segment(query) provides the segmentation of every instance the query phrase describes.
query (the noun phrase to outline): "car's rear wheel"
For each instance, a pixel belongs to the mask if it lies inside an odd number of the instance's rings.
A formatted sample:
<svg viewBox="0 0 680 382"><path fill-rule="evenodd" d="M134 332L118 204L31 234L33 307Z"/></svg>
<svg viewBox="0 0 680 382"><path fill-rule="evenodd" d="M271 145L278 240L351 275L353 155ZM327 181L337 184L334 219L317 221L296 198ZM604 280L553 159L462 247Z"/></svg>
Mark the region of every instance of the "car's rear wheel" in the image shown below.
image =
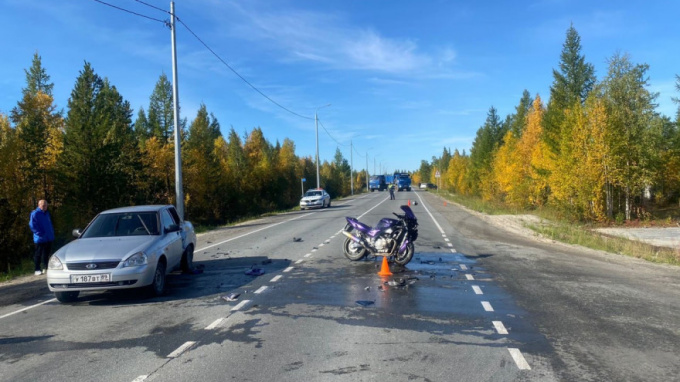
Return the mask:
<svg viewBox="0 0 680 382"><path fill-rule="evenodd" d="M79 291L68 291L66 292L55 292L55 296L59 302L63 303L67 303L76 301L79 295Z"/></svg>
<svg viewBox="0 0 680 382"><path fill-rule="evenodd" d="M331 207L331 201L329 198L328 205L327 207Z"/></svg>
<svg viewBox="0 0 680 382"><path fill-rule="evenodd" d="M154 275L153 282L148 286L148 290L152 296L161 296L165 293L166 281L166 264L164 259L160 259L158 263Z"/></svg>
<svg viewBox="0 0 680 382"><path fill-rule="evenodd" d="M349 238L347 238L344 243L343 247L345 256L352 261L357 261L363 258L367 251L362 245Z"/></svg>
<svg viewBox="0 0 680 382"><path fill-rule="evenodd" d="M194 268L193 264L193 260L194 250L193 245L190 244L183 253L181 261L181 268L182 272L187 273L191 272Z"/></svg>

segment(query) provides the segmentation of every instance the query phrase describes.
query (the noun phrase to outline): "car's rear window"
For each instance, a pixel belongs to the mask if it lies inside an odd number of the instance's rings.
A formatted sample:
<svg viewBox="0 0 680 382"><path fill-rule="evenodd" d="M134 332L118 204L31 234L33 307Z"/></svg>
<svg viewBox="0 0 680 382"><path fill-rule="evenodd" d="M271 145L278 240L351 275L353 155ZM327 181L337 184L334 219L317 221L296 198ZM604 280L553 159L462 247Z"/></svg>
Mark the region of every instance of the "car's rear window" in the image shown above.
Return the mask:
<svg viewBox="0 0 680 382"><path fill-rule="evenodd" d="M99 214L87 228L81 237L85 238L124 236L153 235L159 235L157 214L154 212L137 212L133 213Z"/></svg>

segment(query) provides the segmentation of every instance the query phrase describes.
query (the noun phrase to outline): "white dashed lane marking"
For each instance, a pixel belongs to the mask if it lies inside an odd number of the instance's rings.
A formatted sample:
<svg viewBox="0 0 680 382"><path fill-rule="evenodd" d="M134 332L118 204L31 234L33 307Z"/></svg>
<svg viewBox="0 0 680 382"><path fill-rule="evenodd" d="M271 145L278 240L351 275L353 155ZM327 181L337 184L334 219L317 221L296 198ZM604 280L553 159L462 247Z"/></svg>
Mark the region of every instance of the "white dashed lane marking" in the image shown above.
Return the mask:
<svg viewBox="0 0 680 382"><path fill-rule="evenodd" d="M487 301L482 301L481 303L485 311L489 312L493 312L494 310L490 303Z"/></svg>
<svg viewBox="0 0 680 382"><path fill-rule="evenodd" d="M474 280L474 279L473 275L469 274L465 274L465 275L468 281L469 280Z"/></svg>
<svg viewBox="0 0 680 382"><path fill-rule="evenodd" d="M479 286L475 285L473 285L472 288L475 293L475 294L479 295L483 294L483 293Z"/></svg>
<svg viewBox="0 0 680 382"><path fill-rule="evenodd" d="M269 281L272 282L277 282L282 276L280 275L278 275L274 277Z"/></svg>
<svg viewBox="0 0 680 382"><path fill-rule="evenodd" d="M265 291L268 287L269 286L263 286L259 288L253 293L258 294L259 294Z"/></svg>
<svg viewBox="0 0 680 382"><path fill-rule="evenodd" d="M288 267L282 271L285 273L289 272L295 268L291 266L292 267Z"/></svg>
<svg viewBox="0 0 680 382"><path fill-rule="evenodd" d="M295 264L299 264L303 262L303 259L300 259L296 261Z"/></svg>
<svg viewBox="0 0 680 382"><path fill-rule="evenodd" d="M303 256L306 258L307 258L311 256L311 253L308 253Z"/></svg>
<svg viewBox="0 0 680 382"><path fill-rule="evenodd" d="M211 330L215 328L219 325L220 325L224 318L220 318L216 320L215 321L205 328L205 330Z"/></svg>
<svg viewBox="0 0 680 382"><path fill-rule="evenodd" d="M239 310L250 302L250 300L244 300L242 301L231 309L231 311L237 311Z"/></svg>
<svg viewBox="0 0 680 382"><path fill-rule="evenodd" d="M453 247L453 244L449 242L445 243L448 245L446 246Z"/></svg>
<svg viewBox="0 0 680 382"><path fill-rule="evenodd" d="M182 345L174 351L167 356L167 358L176 358L189 349L197 342L194 341L187 341Z"/></svg>
<svg viewBox="0 0 680 382"><path fill-rule="evenodd" d="M451 241L447 238L443 239L447 242Z"/></svg>
<svg viewBox="0 0 680 382"><path fill-rule="evenodd" d="M493 324L498 334L508 334L508 332L504 325L501 321L492 321Z"/></svg>
<svg viewBox="0 0 680 382"><path fill-rule="evenodd" d="M509 351L513 359L520 370L531 370L531 368L523 356L520 350L516 348L508 348Z"/></svg>
<svg viewBox="0 0 680 382"><path fill-rule="evenodd" d="M461 271L462 270L466 270L468 269L466 265L462 264L460 266Z"/></svg>

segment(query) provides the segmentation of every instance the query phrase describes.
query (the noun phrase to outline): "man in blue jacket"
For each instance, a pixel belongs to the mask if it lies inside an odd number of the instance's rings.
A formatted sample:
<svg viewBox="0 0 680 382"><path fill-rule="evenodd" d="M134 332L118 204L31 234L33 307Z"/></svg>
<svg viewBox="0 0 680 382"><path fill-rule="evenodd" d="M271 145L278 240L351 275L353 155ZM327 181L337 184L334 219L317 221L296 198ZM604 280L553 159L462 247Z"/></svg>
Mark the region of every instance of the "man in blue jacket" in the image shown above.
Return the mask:
<svg viewBox="0 0 680 382"><path fill-rule="evenodd" d="M30 228L33 233L33 240L35 244L34 260L35 270L35 275L43 274L47 271L48 261L51 254L51 246L54 239L54 230L52 224L50 215L47 210L48 204L45 199L38 202L38 208L31 213L29 224ZM41 261L44 269L41 273Z"/></svg>

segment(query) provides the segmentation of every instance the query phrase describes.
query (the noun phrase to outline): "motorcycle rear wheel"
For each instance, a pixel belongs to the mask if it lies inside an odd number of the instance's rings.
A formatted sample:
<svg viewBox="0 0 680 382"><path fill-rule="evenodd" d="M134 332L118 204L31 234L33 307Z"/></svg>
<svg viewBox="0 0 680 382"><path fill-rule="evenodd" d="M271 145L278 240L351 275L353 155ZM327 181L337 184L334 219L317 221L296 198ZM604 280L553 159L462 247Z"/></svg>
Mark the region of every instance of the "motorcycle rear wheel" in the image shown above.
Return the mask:
<svg viewBox="0 0 680 382"><path fill-rule="evenodd" d="M398 264L399 265L403 266L410 262L414 254L414 244L411 242L409 242L406 248L403 253L397 253L394 257L394 262Z"/></svg>
<svg viewBox="0 0 680 382"><path fill-rule="evenodd" d="M365 256L367 252L366 248L355 242L351 238L347 238L344 243L343 247L345 256L352 261L357 261L361 259Z"/></svg>

